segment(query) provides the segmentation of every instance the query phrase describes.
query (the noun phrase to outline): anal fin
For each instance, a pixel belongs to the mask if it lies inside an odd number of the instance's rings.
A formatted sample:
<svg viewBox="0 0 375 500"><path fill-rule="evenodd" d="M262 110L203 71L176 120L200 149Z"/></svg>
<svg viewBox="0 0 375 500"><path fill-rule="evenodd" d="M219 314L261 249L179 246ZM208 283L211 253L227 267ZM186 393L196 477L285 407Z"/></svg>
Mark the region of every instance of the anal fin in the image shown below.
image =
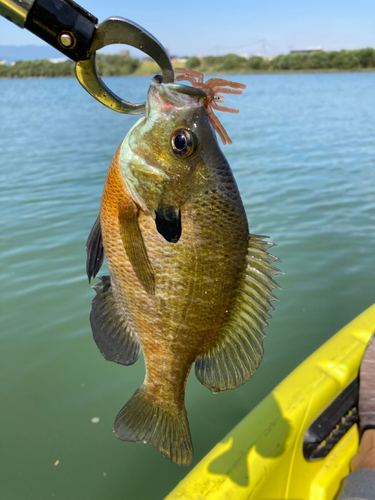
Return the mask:
<svg viewBox="0 0 375 500"><path fill-rule="evenodd" d="M120 217L120 229L122 241L126 252L135 273L144 288L150 295L154 294L155 284L153 269L149 260L141 231L138 222L138 217L135 212L134 215L130 217Z"/></svg>
<svg viewBox="0 0 375 500"><path fill-rule="evenodd" d="M97 284L93 287L97 294L92 302L92 310L90 316L90 321L94 339L100 351L106 360L113 361L120 364L126 365L130 365L136 362L141 352L141 347L138 340L127 323L122 313L119 309L114 298L109 276L102 276Z"/></svg>
<svg viewBox="0 0 375 500"><path fill-rule="evenodd" d="M100 222L100 218L98 217L95 222L87 240L86 247L87 254L86 269L87 275L90 283L92 277L95 277L99 271L103 263L104 257L104 249L101 228Z"/></svg>
<svg viewBox="0 0 375 500"><path fill-rule="evenodd" d="M268 311L272 308L271 301L277 300L272 291L275 287L281 289L273 279L276 274L284 274L271 265L277 258L267 252L267 248L274 245L263 241L264 236L250 235L245 269L238 289L232 304L229 316L214 344L204 353L197 357L195 364L195 373L200 382L214 392L219 392L239 387L252 377L261 362L263 355L263 341L264 337L263 328L268 325L266 320L271 317Z"/></svg>

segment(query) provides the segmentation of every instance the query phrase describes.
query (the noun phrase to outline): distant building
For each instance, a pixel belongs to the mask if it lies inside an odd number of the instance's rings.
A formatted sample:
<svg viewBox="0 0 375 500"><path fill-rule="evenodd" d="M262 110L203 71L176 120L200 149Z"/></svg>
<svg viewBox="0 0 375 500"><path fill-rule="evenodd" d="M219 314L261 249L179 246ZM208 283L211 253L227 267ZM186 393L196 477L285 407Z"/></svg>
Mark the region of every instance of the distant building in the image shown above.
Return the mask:
<svg viewBox="0 0 375 500"><path fill-rule="evenodd" d="M6 65L7 64L6 60L0 60L0 65Z"/></svg>
<svg viewBox="0 0 375 500"><path fill-rule="evenodd" d="M170 58L172 63L180 62L182 63L187 61L188 57L189 56L184 56L180 57L175 55L171 55Z"/></svg>
<svg viewBox="0 0 375 500"><path fill-rule="evenodd" d="M47 59L51 62L55 64L56 64L69 61L67 58L63 57L59 58L53 58Z"/></svg>
<svg viewBox="0 0 375 500"><path fill-rule="evenodd" d="M318 47L314 48L307 49L295 50L290 50L290 53L298 53L302 54L307 55L313 52L319 52L323 50L322 47Z"/></svg>
<svg viewBox="0 0 375 500"><path fill-rule="evenodd" d="M128 50L121 50L119 54L119 55L124 56L130 56L130 51Z"/></svg>
<svg viewBox="0 0 375 500"><path fill-rule="evenodd" d="M175 62L183 63L187 61L188 57L189 56L183 56L181 57L173 55L170 57L172 63L177 63ZM152 62L156 62L151 58L152 57L146 56L141 59L141 62L147 63Z"/></svg>

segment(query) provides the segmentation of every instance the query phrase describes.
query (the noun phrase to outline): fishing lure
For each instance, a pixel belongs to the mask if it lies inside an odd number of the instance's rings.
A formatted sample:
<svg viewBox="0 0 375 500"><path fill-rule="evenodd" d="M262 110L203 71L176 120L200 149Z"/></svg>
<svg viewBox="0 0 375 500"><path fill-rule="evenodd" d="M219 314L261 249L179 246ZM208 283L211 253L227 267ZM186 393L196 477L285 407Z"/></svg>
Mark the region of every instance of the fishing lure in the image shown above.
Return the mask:
<svg viewBox="0 0 375 500"><path fill-rule="evenodd" d="M207 95L207 99L205 99L204 103L208 116L210 122L215 131L218 133L224 145L233 143L220 121L215 114L214 110L239 114L239 110L217 105L224 103L225 96L221 94L242 94L242 90L238 89L245 89L246 85L239 83L226 80L219 78L211 78L204 83L204 75L201 73L193 70L181 68L175 68L175 73L180 73L180 75L175 77L175 81L182 81L186 80L190 82L193 87L203 90Z"/></svg>

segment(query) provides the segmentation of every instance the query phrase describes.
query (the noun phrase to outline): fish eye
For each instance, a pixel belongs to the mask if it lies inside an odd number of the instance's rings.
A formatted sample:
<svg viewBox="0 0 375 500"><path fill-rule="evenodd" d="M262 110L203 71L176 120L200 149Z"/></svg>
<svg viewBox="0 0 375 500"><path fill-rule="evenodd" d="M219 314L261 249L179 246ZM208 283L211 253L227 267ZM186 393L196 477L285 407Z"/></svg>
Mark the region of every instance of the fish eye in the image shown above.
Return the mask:
<svg viewBox="0 0 375 500"><path fill-rule="evenodd" d="M194 152L196 148L196 139L194 134L190 130L179 129L172 134L171 141L171 145L172 151L174 155L180 158L186 158Z"/></svg>

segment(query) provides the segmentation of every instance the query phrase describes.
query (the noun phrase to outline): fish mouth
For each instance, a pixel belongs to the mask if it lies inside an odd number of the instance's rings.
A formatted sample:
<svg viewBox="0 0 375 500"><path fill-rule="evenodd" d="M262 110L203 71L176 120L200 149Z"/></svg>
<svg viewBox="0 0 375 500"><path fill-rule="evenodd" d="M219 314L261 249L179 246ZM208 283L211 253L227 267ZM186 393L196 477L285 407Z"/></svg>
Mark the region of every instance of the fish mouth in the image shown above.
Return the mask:
<svg viewBox="0 0 375 500"><path fill-rule="evenodd" d="M188 85L184 85L181 83L163 83L163 79L162 75L155 75L150 82L151 87L153 87L159 91L157 92L162 92L162 89L166 89L172 92L176 92L179 94L183 94L190 97L194 97L200 99L207 99L207 94L202 90L195 87L191 87Z"/></svg>

